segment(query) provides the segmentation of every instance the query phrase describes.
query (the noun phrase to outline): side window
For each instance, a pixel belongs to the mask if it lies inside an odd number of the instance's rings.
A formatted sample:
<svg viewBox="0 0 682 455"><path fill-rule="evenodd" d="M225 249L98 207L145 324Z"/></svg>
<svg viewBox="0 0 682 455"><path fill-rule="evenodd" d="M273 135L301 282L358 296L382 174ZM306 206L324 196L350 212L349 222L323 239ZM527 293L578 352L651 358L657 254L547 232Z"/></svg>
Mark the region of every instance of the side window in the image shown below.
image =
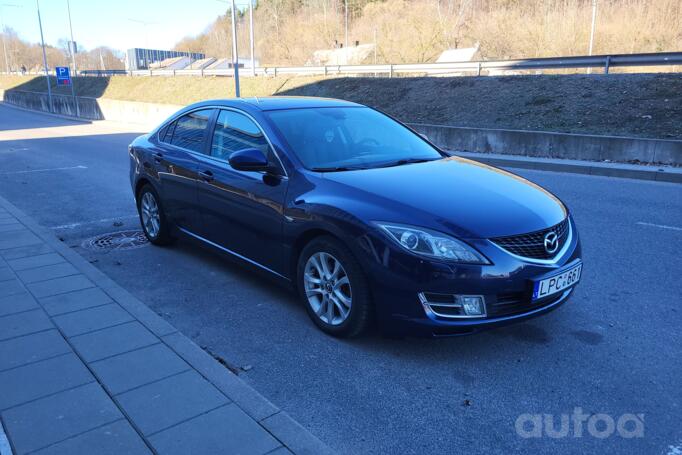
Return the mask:
<svg viewBox="0 0 682 455"><path fill-rule="evenodd" d="M231 153L248 148L256 148L262 151L269 161L273 162L273 156L266 138L258 126L248 116L233 111L221 110L217 119L211 147L211 156L227 160Z"/></svg>
<svg viewBox="0 0 682 455"><path fill-rule="evenodd" d="M171 125L166 134L164 141L180 147L188 149L197 152L203 152L203 143L208 123L214 109L205 109L190 113L180 118Z"/></svg>

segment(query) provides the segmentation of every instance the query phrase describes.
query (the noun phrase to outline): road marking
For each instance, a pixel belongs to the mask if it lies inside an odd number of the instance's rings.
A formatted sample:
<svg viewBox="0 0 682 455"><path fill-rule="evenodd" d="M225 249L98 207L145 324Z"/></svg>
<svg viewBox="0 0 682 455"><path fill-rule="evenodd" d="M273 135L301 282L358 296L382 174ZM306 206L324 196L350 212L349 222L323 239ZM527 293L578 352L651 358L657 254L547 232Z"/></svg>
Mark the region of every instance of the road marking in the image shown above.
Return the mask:
<svg viewBox="0 0 682 455"><path fill-rule="evenodd" d="M85 225L97 224L102 223L115 221L127 219L137 218L139 215L126 215L128 216L123 216L112 218L106 218L97 220L78 223L74 223L54 226L49 229L73 229Z"/></svg>
<svg viewBox="0 0 682 455"><path fill-rule="evenodd" d="M20 171L16 171L4 172L0 173L0 174L5 175L24 174L28 173L43 172L58 171L65 170L84 169L88 168L85 166L80 165L78 166L65 167L55 168L37 169Z"/></svg>
<svg viewBox="0 0 682 455"><path fill-rule="evenodd" d="M682 228L673 226L657 224L644 222L638 222L635 224L646 226L656 227L658 228L672 230L678 231L682 231Z"/></svg>

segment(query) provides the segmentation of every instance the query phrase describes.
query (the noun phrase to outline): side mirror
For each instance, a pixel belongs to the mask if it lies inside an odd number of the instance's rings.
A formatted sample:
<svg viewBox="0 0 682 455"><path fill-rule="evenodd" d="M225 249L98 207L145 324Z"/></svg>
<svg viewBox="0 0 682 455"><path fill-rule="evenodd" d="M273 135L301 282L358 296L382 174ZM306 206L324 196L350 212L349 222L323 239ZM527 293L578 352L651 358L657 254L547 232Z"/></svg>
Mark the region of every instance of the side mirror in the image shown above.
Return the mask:
<svg viewBox="0 0 682 455"><path fill-rule="evenodd" d="M233 152L228 159L229 163L234 169L244 171L263 171L268 169L268 162L266 157L259 149L253 148L249 148Z"/></svg>

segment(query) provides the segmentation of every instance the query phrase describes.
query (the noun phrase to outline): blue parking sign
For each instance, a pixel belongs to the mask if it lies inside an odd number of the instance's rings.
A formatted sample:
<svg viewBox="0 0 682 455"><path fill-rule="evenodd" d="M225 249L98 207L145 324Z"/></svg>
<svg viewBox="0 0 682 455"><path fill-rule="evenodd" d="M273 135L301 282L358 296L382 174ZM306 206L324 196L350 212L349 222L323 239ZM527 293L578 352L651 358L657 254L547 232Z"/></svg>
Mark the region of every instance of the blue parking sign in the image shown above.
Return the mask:
<svg viewBox="0 0 682 455"><path fill-rule="evenodd" d="M71 85L71 80L69 67L56 67L57 84L60 85Z"/></svg>

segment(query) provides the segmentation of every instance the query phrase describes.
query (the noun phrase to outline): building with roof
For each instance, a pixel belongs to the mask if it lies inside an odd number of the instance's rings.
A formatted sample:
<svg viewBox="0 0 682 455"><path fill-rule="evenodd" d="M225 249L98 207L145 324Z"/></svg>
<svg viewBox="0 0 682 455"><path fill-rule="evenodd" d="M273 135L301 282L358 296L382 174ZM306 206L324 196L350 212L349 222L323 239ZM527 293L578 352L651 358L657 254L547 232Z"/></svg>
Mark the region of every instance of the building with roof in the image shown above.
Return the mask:
<svg viewBox="0 0 682 455"><path fill-rule="evenodd" d="M144 70L153 68L156 63L157 70L159 68L158 64L168 59L183 57L187 57L187 66L192 61L204 59L206 56L202 53L194 53L182 51L176 51L152 49L135 48L126 50L126 70ZM169 68L172 69L181 69L179 68Z"/></svg>
<svg viewBox="0 0 682 455"><path fill-rule="evenodd" d="M312 58L305 64L308 66L341 65L356 65L363 64L373 53L375 48L375 44L358 44L355 46L346 48L342 47L330 49L322 49L314 51Z"/></svg>
<svg viewBox="0 0 682 455"><path fill-rule="evenodd" d="M476 43L473 47L467 48L462 48L448 49L442 52L436 61L438 63L444 63L467 62L472 61L479 56L479 43Z"/></svg>

